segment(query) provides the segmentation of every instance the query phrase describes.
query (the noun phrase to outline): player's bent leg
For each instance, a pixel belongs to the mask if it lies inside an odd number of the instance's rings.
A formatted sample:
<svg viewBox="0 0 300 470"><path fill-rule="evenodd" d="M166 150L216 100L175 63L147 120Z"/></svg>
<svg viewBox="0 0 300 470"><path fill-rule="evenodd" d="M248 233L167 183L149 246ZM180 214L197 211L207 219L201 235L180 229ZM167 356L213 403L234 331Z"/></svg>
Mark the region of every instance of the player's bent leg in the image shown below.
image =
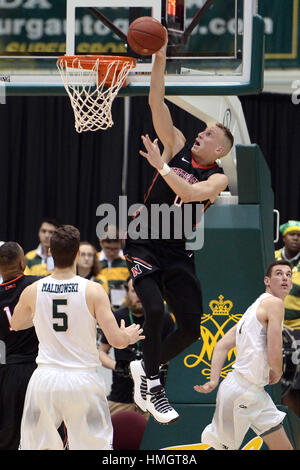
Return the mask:
<svg viewBox="0 0 300 470"><path fill-rule="evenodd" d="M282 424L279 425L260 435L270 450L293 450L292 444L290 442L287 436L283 426Z"/></svg>
<svg viewBox="0 0 300 470"><path fill-rule="evenodd" d="M163 325L163 318L165 309L164 302L159 286L158 274L154 273L153 274L137 279L134 284L135 289L138 296L142 303L144 311L145 318L143 327L145 338L142 342L142 347L145 373L148 378L159 374L159 370L161 351L161 337Z"/></svg>
<svg viewBox="0 0 300 470"><path fill-rule="evenodd" d="M179 418L178 414L169 403L162 385L161 385L159 368L161 361L161 340L165 307L162 295L160 290L158 274L154 274L138 279L135 283L135 290L143 305L145 316L145 321L143 327L145 338L142 343L143 357L144 368L141 361L135 361L130 364L130 368L134 384L134 399L136 404L144 411L148 411L159 423L166 424L175 421ZM145 398L145 377L147 380L147 394Z"/></svg>
<svg viewBox="0 0 300 470"><path fill-rule="evenodd" d="M162 346L161 363L165 364L174 358L196 341L197 341L200 336L200 327L201 319L200 315L188 314L181 315L175 314L176 317L177 329L167 336L163 342Z"/></svg>
<svg viewBox="0 0 300 470"><path fill-rule="evenodd" d="M248 430L251 424L252 418L256 416L256 411L252 409L256 402L256 398L257 392L255 387L252 392L249 389L249 382L241 379L240 375L233 369L221 383L218 390L216 401L216 406L212 421L202 432L201 441L204 444L208 444L216 450L237 450L239 449Z"/></svg>
<svg viewBox="0 0 300 470"><path fill-rule="evenodd" d="M153 378L159 380L159 371L161 344L161 335L163 326L164 304L163 299L158 284L158 274L152 274L136 280L135 285L135 290L143 305L145 315L145 319L143 327L145 338L142 343L143 360L133 361L130 364L131 375L134 383L134 394L133 392L134 401L142 412L147 412L146 396L147 392L147 379Z"/></svg>
<svg viewBox="0 0 300 470"><path fill-rule="evenodd" d="M176 319L177 329L168 336L164 341L162 347L161 363L166 363L178 355L197 340L200 336L200 329L201 317L203 310L201 285L194 271L194 267L186 264L186 259L182 257L182 269L180 263L175 266L179 269L172 268L164 275L164 279L166 296L166 300L170 308Z"/></svg>

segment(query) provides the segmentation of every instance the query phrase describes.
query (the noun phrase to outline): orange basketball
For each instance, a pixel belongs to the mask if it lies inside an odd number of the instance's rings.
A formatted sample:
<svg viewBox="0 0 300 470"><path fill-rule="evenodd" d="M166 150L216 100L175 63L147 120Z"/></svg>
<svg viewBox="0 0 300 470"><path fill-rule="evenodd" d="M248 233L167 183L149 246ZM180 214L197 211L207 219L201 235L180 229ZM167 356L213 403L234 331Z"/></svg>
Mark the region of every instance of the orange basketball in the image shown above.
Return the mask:
<svg viewBox="0 0 300 470"><path fill-rule="evenodd" d="M138 54L144 56L150 55L156 52L161 49L165 42L166 38L166 30L159 21L151 17L140 17L133 21L130 25L127 36L128 43L132 50Z"/></svg>

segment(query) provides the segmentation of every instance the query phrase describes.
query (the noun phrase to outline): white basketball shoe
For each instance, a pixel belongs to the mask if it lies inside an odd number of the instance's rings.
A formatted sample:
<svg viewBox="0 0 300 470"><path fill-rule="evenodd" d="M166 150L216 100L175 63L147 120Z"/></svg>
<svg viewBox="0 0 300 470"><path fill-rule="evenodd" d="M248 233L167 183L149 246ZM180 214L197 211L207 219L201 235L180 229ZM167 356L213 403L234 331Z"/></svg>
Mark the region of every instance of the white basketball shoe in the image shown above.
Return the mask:
<svg viewBox="0 0 300 470"><path fill-rule="evenodd" d="M152 415L155 420L162 424L168 424L176 421L179 419L179 415L176 411L170 404L166 396L163 386L159 385L150 389L150 390L147 394L147 399L146 403L147 407L147 411Z"/></svg>
<svg viewBox="0 0 300 470"><path fill-rule="evenodd" d="M142 364L142 360L136 360L131 362L129 366L131 374L134 384L134 393L133 397L136 404L143 412L147 411L146 403L147 389L147 382L145 372Z"/></svg>

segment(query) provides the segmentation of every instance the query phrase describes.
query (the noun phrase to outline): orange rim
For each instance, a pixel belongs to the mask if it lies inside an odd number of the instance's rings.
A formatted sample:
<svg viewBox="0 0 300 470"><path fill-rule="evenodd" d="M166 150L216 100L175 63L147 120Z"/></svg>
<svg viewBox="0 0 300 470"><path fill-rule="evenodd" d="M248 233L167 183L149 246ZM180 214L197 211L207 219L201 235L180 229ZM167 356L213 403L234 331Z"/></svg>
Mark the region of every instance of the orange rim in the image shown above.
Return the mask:
<svg viewBox="0 0 300 470"><path fill-rule="evenodd" d="M99 68L105 69L113 62L118 62L118 69L122 67L125 62L129 62L132 67L135 67L136 63L136 59L131 57L125 56L120 56L98 55L76 55L72 56L62 56L58 58L58 65L76 68L80 67L86 70L92 70L97 60L99 60Z"/></svg>
<svg viewBox="0 0 300 470"><path fill-rule="evenodd" d="M108 87L115 83L116 78L122 70L125 63L129 64L127 68L128 71L136 66L136 62L135 58L126 56L92 55L75 55L73 56L63 56L59 57L57 62L60 67L65 68L89 70L93 70L96 62L98 61L98 68L97 72L98 76L98 86L105 80L104 85ZM125 79L121 87L126 87L126 81ZM108 72L108 69L111 65L111 68Z"/></svg>

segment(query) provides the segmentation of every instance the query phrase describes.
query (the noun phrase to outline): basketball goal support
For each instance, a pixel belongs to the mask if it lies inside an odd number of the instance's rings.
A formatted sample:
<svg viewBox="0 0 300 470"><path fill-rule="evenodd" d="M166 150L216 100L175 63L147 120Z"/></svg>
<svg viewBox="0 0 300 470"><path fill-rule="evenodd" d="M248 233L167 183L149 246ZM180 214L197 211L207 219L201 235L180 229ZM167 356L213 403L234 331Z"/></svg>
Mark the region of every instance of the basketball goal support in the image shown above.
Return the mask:
<svg viewBox="0 0 300 470"><path fill-rule="evenodd" d="M110 0L110 3L106 0L67 0L67 21L68 27L66 33L66 55L75 55L75 14L76 8L87 8L91 7L93 8L118 7L128 8L133 7L147 7L152 8L152 16L159 21L161 21L161 0Z"/></svg>

